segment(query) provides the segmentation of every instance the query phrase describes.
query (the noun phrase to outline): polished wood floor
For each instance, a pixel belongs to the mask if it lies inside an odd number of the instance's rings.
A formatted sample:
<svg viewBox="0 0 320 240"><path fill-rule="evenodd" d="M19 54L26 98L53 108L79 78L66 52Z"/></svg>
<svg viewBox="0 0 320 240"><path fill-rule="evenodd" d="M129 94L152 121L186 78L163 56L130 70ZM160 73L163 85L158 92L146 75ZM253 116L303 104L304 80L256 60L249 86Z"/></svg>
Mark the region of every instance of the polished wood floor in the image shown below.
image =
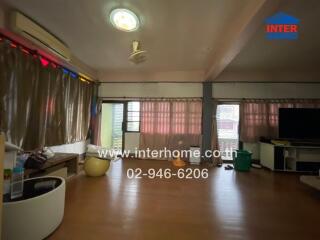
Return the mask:
<svg viewBox="0 0 320 240"><path fill-rule="evenodd" d="M210 168L209 173L209 178L205 180L180 180L176 178L168 179L150 179L146 178L129 180L126 175L126 168L141 168L145 170L149 168L164 168L171 167L170 163L165 161L139 160L124 160L113 163L108 175L104 177L94 178L87 177L82 174L69 181L67 186L65 216L61 225L48 239L53 240L111 239L149 240L153 239L166 240L171 240L243 239L247 240L266 239L320 239L320 194L299 182L299 176L295 174L275 173L261 169L255 169L248 173L240 173L232 171L227 171L222 168Z"/></svg>

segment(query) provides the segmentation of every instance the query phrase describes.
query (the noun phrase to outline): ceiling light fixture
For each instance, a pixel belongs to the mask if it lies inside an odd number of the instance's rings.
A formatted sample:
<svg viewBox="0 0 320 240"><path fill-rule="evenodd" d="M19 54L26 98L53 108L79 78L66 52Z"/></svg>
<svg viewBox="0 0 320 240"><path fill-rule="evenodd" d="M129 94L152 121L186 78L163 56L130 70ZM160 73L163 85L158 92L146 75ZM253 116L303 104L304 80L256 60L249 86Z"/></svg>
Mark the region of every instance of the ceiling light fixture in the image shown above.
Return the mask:
<svg viewBox="0 0 320 240"><path fill-rule="evenodd" d="M139 20L136 14L131 11L127 9L122 8L118 8L113 10L112 10L110 14L110 20L113 26L119 30L123 31L130 32L137 30L139 27Z"/></svg>

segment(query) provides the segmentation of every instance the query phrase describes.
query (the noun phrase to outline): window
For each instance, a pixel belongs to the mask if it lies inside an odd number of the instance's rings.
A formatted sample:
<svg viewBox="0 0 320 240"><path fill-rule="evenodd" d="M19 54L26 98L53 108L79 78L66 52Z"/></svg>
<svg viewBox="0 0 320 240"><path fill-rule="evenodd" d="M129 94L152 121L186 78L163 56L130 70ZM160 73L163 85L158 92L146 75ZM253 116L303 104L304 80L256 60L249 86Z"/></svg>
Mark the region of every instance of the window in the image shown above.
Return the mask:
<svg viewBox="0 0 320 240"><path fill-rule="evenodd" d="M186 123L187 107L187 102L181 102L173 102L172 105L172 119L171 123L172 127L172 133L175 134L183 134L187 133L187 127L188 127Z"/></svg>
<svg viewBox="0 0 320 240"><path fill-rule="evenodd" d="M149 102L145 101L141 103L141 131L142 133L155 134L168 134L170 130L170 102L151 101Z"/></svg>
<svg viewBox="0 0 320 240"><path fill-rule="evenodd" d="M186 134L197 135L201 134L202 103L201 101L151 101L149 102L145 101L141 103L141 132L149 134L160 134L165 135L169 134L176 135L181 135Z"/></svg>
<svg viewBox="0 0 320 240"><path fill-rule="evenodd" d="M162 134L168 134L170 131L170 102L154 102L153 107L153 117L155 118L151 118L152 124L155 130L155 133Z"/></svg>
<svg viewBox="0 0 320 240"><path fill-rule="evenodd" d="M134 101L136 102L128 102L127 107L127 121L126 125L127 132L139 132L140 128L140 102Z"/></svg>

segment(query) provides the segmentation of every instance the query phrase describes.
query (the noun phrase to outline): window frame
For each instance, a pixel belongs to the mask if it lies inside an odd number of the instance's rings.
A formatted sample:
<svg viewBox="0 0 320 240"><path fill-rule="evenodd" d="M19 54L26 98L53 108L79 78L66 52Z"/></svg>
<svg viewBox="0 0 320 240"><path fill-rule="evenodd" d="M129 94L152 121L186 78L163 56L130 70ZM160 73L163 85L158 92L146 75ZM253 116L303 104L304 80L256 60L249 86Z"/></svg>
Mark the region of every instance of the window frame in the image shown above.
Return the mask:
<svg viewBox="0 0 320 240"><path fill-rule="evenodd" d="M129 100L131 101L126 101L125 107L124 111L125 109L125 132L132 133L140 133L141 127L141 108L140 110L141 105L141 101L137 100ZM128 106L130 102L139 102L139 111L129 111L132 112L139 112L139 121L128 121L128 112L129 114ZM139 129L135 131L129 130L128 129L128 123L130 122L138 122L139 124Z"/></svg>

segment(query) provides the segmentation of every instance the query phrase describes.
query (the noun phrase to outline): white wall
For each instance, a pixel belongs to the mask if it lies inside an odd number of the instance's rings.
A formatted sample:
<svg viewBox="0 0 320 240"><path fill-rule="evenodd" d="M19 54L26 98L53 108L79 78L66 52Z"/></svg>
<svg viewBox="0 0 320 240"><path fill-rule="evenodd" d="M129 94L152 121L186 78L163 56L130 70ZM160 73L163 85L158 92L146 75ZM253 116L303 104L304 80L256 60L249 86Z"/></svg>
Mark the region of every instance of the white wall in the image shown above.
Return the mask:
<svg viewBox="0 0 320 240"><path fill-rule="evenodd" d="M280 98L320 98L320 83L258 83L213 83L212 93L214 98L261 98L265 99Z"/></svg>
<svg viewBox="0 0 320 240"><path fill-rule="evenodd" d="M136 133L129 132L125 133L125 150L129 151L133 154L136 149L139 149L139 145L140 133Z"/></svg>
<svg viewBox="0 0 320 240"><path fill-rule="evenodd" d="M155 82L153 83L162 82L168 82L170 83L175 82L179 82L183 83L188 82L190 83L195 82L201 82L205 78L204 71L163 71L141 72L111 72L99 71L98 74L99 80L102 82L123 82L140 83Z"/></svg>
<svg viewBox="0 0 320 240"><path fill-rule="evenodd" d="M256 160L260 158L260 144L258 143L243 143L243 149L247 150L251 152L252 152L252 159L255 159Z"/></svg>
<svg viewBox="0 0 320 240"><path fill-rule="evenodd" d="M165 97L169 98L180 97L202 97L202 83L101 83L99 90L99 97L118 98L125 97L129 98L140 97L148 97L152 98L153 97L158 98Z"/></svg>
<svg viewBox="0 0 320 240"><path fill-rule="evenodd" d="M255 71L254 69L248 70L250 69L243 70L237 69L239 70L230 70L230 69L221 73L214 81L217 82L226 82L233 83L231 82L254 83L289 83L296 82L298 83L319 82L320 73L318 69L314 69L304 70L300 69L282 70L281 71L277 70L273 70Z"/></svg>
<svg viewBox="0 0 320 240"><path fill-rule="evenodd" d="M320 83L213 83L212 93L214 98L264 98L268 99L277 98L320 98ZM116 98L129 97L159 97L157 98L166 97L202 97L202 83L102 83L99 88L99 97Z"/></svg>

